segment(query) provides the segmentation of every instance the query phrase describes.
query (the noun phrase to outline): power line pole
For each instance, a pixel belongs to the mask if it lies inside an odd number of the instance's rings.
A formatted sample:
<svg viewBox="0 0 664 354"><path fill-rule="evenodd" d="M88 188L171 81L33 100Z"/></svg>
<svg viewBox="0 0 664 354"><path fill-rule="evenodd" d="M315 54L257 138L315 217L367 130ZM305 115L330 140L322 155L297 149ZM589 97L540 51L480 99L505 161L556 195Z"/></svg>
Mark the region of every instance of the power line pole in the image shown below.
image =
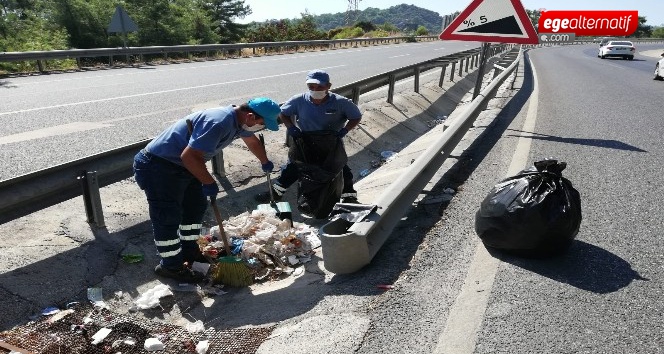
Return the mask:
<svg viewBox="0 0 664 354"><path fill-rule="evenodd" d="M362 0L348 0L348 5L346 15L346 25L349 26L356 22L359 14L359 2Z"/></svg>

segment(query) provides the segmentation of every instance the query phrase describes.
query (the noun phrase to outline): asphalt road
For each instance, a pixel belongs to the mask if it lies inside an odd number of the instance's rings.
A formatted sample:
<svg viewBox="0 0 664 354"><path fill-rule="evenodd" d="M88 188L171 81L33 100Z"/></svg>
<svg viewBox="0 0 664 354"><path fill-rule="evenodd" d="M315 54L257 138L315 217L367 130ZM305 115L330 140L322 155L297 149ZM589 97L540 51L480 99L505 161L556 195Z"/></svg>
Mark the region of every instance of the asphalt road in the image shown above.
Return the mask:
<svg viewBox="0 0 664 354"><path fill-rule="evenodd" d="M392 259L401 255L411 260L396 281L397 288L376 299L370 306L371 326L357 353L664 353L664 277L664 244L661 239L664 229L664 210L660 206L664 155L661 138L664 132L661 122L662 83L651 79L656 59L637 55L634 61L598 59L594 45L533 49L527 57L531 61L521 90L473 146L464 153L460 163L440 182L448 186L456 184L464 186L450 204L442 209L443 217L429 228L416 222L417 209L405 219L414 221L403 224L381 251L384 257L372 264L373 271L391 266ZM583 206L583 221L575 244L563 257L544 260L523 259L496 253L483 263L474 261L482 248L474 231L474 216L480 203L493 184L506 176L521 137L530 144L528 163L552 156L569 164L564 174L580 192ZM471 267L485 271L497 266L493 279L472 276ZM478 286L463 301L462 290ZM531 67L536 69L538 88L534 86ZM524 122L534 120L534 128L524 128ZM534 100L539 104L537 110L528 111ZM446 342L461 344L450 349ZM451 324L463 328L447 328Z"/></svg>
<svg viewBox="0 0 664 354"><path fill-rule="evenodd" d="M434 42L409 43L247 58L118 69L6 78L0 80L0 122L3 128L0 134L1 157L0 180L6 179L153 137L169 124L194 110L217 105L239 104L254 96L267 96L281 102L305 89L304 78L309 69L321 68L331 73L332 86L339 86L404 66L476 47L477 42Z"/></svg>

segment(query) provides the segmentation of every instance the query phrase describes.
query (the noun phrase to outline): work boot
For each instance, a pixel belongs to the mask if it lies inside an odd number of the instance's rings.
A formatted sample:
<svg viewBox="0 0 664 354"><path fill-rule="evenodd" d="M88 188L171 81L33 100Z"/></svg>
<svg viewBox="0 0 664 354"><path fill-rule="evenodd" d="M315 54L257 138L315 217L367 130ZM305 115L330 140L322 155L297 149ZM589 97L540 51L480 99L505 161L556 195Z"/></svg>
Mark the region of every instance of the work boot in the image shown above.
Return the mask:
<svg viewBox="0 0 664 354"><path fill-rule="evenodd" d="M190 264L194 262L205 263L209 263L209 260L204 256L200 250L196 249L197 250L189 251L190 252L184 251L183 253L183 257L184 261Z"/></svg>
<svg viewBox="0 0 664 354"><path fill-rule="evenodd" d="M254 198L257 202L264 203L269 203L271 200L270 193L271 192L267 191L266 192L262 192L255 195ZM274 198L274 201L277 202L281 200L282 199L282 195L280 195L273 187L272 189L272 194Z"/></svg>
<svg viewBox="0 0 664 354"><path fill-rule="evenodd" d="M192 270L183 266L179 269L172 269L164 267L160 264L155 267L155 273L160 276L169 278L177 280L178 282L187 283L198 283L202 282L206 278L203 274L195 272Z"/></svg>

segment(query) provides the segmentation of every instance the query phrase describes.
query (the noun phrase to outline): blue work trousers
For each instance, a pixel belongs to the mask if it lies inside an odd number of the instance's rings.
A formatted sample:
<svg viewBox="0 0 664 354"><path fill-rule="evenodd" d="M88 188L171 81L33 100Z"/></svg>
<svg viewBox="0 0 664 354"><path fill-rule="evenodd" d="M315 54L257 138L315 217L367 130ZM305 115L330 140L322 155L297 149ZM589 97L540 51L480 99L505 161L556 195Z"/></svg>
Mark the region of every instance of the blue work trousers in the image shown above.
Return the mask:
<svg viewBox="0 0 664 354"><path fill-rule="evenodd" d="M180 269L185 261L190 261L199 250L196 241L200 234L203 217L207 207L207 202L202 192L201 182L197 179L184 167L160 158L143 150L135 155L133 166L135 178L139 187L145 192L149 206L149 213L153 229L155 245L160 256L162 266L173 269Z"/></svg>

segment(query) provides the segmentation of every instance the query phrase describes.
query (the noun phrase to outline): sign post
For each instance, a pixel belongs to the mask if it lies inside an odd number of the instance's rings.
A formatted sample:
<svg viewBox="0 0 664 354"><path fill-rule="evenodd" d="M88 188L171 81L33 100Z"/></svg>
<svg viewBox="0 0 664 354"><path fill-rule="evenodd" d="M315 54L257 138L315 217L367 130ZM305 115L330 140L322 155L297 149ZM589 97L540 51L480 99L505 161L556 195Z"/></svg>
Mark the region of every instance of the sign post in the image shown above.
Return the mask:
<svg viewBox="0 0 664 354"><path fill-rule="evenodd" d="M480 63L473 99L479 94L486 64L489 42L523 44L538 44L537 34L520 0L473 0L442 32L439 37L442 40L476 41L482 42Z"/></svg>

